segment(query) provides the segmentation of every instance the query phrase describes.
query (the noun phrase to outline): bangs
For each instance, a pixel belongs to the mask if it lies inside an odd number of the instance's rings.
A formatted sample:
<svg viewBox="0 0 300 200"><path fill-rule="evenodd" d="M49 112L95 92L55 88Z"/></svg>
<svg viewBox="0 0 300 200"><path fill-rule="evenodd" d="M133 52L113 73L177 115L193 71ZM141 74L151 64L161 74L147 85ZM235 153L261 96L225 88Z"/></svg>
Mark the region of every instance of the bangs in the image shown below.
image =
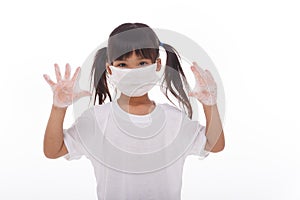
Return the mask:
<svg viewBox="0 0 300 200"><path fill-rule="evenodd" d="M158 58L159 54L158 49L152 49L148 48L146 49L137 49L130 52L128 52L116 58L114 61L118 60L119 61L125 60L130 57L131 57L134 52L138 58L143 59L149 59L154 63L157 58Z"/></svg>
<svg viewBox="0 0 300 200"><path fill-rule="evenodd" d="M136 55L141 58L151 59L153 63L159 55L159 42L156 36L146 28L137 28L139 29L134 29L115 34L110 37L108 41L108 50L107 54L108 62L111 63L116 60L124 60L128 58L135 52Z"/></svg>

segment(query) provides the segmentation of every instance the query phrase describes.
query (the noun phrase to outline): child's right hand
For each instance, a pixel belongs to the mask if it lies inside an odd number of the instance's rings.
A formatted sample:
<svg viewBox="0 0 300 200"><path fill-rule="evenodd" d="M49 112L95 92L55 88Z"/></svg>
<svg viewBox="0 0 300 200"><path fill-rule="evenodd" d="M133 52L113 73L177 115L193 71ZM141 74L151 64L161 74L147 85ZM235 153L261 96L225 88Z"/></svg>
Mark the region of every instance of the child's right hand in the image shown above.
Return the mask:
<svg viewBox="0 0 300 200"><path fill-rule="evenodd" d="M50 79L49 75L45 74L43 76L50 86L53 92L53 105L57 107L63 108L67 107L80 98L84 96L91 96L92 94L88 91L81 91L77 93L74 92L74 85L80 71L80 67L77 68L72 78L73 79L70 79L71 69L70 70L70 66L67 62L66 66L64 79L62 79L59 67L57 64L54 64L55 68L55 72L57 81L57 83L55 83Z"/></svg>

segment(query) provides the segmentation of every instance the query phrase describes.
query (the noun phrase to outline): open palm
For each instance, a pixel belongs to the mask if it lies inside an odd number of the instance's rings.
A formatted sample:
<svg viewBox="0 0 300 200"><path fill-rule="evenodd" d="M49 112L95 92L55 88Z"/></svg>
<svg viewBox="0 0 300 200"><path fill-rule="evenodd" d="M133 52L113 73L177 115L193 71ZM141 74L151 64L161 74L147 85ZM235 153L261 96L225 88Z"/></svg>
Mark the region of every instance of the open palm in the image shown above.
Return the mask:
<svg viewBox="0 0 300 200"><path fill-rule="evenodd" d="M194 88L188 95L191 96L196 97L202 104L207 105L212 105L216 104L217 98L217 86L211 73L207 70L204 71L202 68L200 68L196 62L193 62L193 64L191 67L191 69L194 75L196 80L196 84Z"/></svg>
<svg viewBox="0 0 300 200"><path fill-rule="evenodd" d="M47 82L50 86L53 92L53 102L54 106L61 107L67 107L80 98L84 96L91 96L91 93L88 91L82 91L75 93L74 91L75 81L76 81L80 71L80 67L77 68L72 78L70 80L71 69L69 64L67 63L66 65L64 79L62 79L62 78L58 64L54 64L57 83L55 83L50 79L49 75L45 74L43 76Z"/></svg>

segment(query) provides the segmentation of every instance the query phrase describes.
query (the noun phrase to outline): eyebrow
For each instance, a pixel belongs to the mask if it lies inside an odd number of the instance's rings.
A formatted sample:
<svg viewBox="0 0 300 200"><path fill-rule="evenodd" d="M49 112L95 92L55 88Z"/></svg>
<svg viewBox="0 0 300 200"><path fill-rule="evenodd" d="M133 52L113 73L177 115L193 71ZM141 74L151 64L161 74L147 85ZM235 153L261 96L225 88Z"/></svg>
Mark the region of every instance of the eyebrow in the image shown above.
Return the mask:
<svg viewBox="0 0 300 200"><path fill-rule="evenodd" d="M150 58L146 58L138 57L137 60L152 60ZM125 60L117 59L119 60L114 60L117 61L127 61L127 59Z"/></svg>

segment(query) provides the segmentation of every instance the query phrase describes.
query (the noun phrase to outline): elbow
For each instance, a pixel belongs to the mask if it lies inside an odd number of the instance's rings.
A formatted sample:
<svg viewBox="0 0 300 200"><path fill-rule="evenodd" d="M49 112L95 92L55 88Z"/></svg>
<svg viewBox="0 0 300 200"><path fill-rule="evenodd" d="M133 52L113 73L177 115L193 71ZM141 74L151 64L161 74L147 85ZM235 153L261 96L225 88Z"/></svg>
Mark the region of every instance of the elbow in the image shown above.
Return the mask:
<svg viewBox="0 0 300 200"><path fill-rule="evenodd" d="M212 147L207 148L211 150L208 151L215 153L223 151L225 147L225 142L223 142L225 141L219 142Z"/></svg>
<svg viewBox="0 0 300 200"><path fill-rule="evenodd" d="M57 157L55 155L45 152L44 153L45 157L49 159L56 159Z"/></svg>
<svg viewBox="0 0 300 200"><path fill-rule="evenodd" d="M220 136L215 144L211 149L210 151L215 153L223 151L225 147L225 140L223 130Z"/></svg>
<svg viewBox="0 0 300 200"><path fill-rule="evenodd" d="M225 143L224 145L214 146L211 150L211 152L215 153L223 151L225 147Z"/></svg>
<svg viewBox="0 0 300 200"><path fill-rule="evenodd" d="M44 150L44 156L49 159L54 159L58 158L57 155L52 152L45 149Z"/></svg>

